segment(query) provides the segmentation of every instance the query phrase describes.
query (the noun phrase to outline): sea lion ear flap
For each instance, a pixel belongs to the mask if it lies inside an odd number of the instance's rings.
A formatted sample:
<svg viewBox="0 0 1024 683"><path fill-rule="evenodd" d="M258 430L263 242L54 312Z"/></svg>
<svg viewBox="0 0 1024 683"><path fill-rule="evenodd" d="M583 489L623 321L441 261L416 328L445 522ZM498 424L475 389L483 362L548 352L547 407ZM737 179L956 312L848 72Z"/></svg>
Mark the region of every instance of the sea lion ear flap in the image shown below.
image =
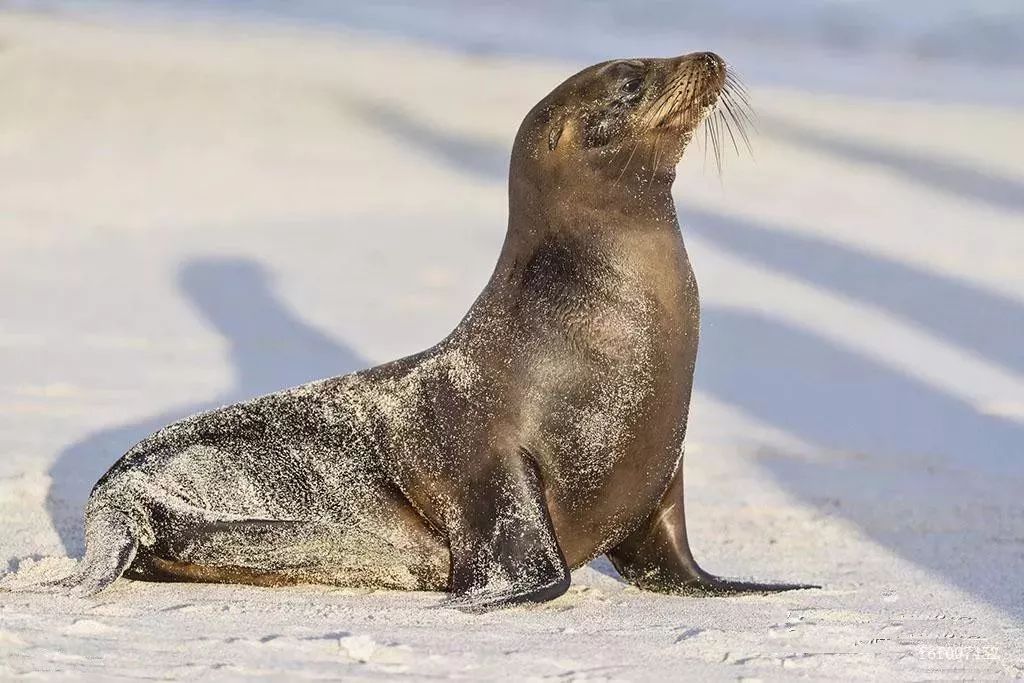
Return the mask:
<svg viewBox="0 0 1024 683"><path fill-rule="evenodd" d="M558 145L566 129L571 123L571 119L570 112L565 108L560 108L549 113L549 121L547 143L549 151L554 151Z"/></svg>
<svg viewBox="0 0 1024 683"><path fill-rule="evenodd" d="M564 119L556 122L549 128L548 141L548 147L549 151L553 151L556 147L564 129Z"/></svg>

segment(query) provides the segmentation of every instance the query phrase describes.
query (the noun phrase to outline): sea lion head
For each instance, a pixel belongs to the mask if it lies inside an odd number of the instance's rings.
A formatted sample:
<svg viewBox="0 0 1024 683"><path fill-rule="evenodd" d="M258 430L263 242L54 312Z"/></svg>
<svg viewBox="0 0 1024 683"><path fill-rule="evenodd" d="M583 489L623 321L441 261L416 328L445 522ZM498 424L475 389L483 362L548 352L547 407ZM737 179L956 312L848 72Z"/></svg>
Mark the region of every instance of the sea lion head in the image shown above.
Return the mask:
<svg viewBox="0 0 1024 683"><path fill-rule="evenodd" d="M582 70L559 85L530 111L521 125L513 150L513 194L517 180L524 184L523 189L549 194L552 188L570 188L579 199L590 191L596 197L629 194L635 197L670 188L678 162L698 126L706 121L705 131L719 161L723 134L746 142L745 124L751 119L744 89L722 58L712 52L698 52L672 58L624 59L600 63Z"/></svg>

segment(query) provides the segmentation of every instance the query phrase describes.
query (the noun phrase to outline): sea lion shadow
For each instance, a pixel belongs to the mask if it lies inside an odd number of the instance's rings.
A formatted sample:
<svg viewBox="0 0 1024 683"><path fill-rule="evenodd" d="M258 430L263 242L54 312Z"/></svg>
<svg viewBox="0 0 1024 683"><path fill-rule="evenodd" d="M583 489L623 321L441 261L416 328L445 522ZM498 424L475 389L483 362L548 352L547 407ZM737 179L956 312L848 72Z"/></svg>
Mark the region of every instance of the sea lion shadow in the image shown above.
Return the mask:
<svg viewBox="0 0 1024 683"><path fill-rule="evenodd" d="M51 482L46 502L47 513L68 555L77 557L84 551L82 511L92 486L113 462L138 441L166 425L187 415L320 378L345 373L368 366L369 362L348 345L333 339L297 317L275 293L269 272L256 262L240 258L203 257L186 260L178 271L178 288L193 307L226 341L234 378L231 386L210 400L171 409L154 416L97 431L63 449L49 471Z"/></svg>

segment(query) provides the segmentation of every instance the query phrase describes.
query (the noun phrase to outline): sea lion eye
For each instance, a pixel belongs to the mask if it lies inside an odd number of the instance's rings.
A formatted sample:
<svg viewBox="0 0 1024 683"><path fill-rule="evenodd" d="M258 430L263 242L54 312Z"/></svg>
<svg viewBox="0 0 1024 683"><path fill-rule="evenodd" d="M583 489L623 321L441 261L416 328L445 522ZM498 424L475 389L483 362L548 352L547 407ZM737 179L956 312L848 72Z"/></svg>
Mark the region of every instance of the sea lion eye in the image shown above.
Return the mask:
<svg viewBox="0 0 1024 683"><path fill-rule="evenodd" d="M643 82L642 78L637 77L627 80L621 87L622 91L628 94L634 94L639 92Z"/></svg>

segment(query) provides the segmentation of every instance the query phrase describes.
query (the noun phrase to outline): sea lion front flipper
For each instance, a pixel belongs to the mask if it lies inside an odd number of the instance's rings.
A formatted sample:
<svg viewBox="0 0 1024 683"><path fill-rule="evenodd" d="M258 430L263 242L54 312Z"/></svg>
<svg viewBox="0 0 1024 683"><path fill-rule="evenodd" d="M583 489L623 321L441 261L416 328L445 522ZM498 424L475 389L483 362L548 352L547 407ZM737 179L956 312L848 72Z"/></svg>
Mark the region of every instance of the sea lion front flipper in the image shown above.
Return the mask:
<svg viewBox="0 0 1024 683"><path fill-rule="evenodd" d="M449 532L451 571L448 590L452 595L444 605L470 612L483 612L529 602L543 602L557 597L566 591L570 582L569 570L557 542L544 498L538 470L532 459L523 454L516 453L501 461L489 472L472 485L460 488Z"/></svg>
<svg viewBox="0 0 1024 683"><path fill-rule="evenodd" d="M612 563L623 578L642 589L658 592L685 595L726 595L742 593L764 593L820 587L813 585L782 583L761 583L721 578L704 571L695 561L688 543L684 510L682 461L658 506L642 524L607 554Z"/></svg>

